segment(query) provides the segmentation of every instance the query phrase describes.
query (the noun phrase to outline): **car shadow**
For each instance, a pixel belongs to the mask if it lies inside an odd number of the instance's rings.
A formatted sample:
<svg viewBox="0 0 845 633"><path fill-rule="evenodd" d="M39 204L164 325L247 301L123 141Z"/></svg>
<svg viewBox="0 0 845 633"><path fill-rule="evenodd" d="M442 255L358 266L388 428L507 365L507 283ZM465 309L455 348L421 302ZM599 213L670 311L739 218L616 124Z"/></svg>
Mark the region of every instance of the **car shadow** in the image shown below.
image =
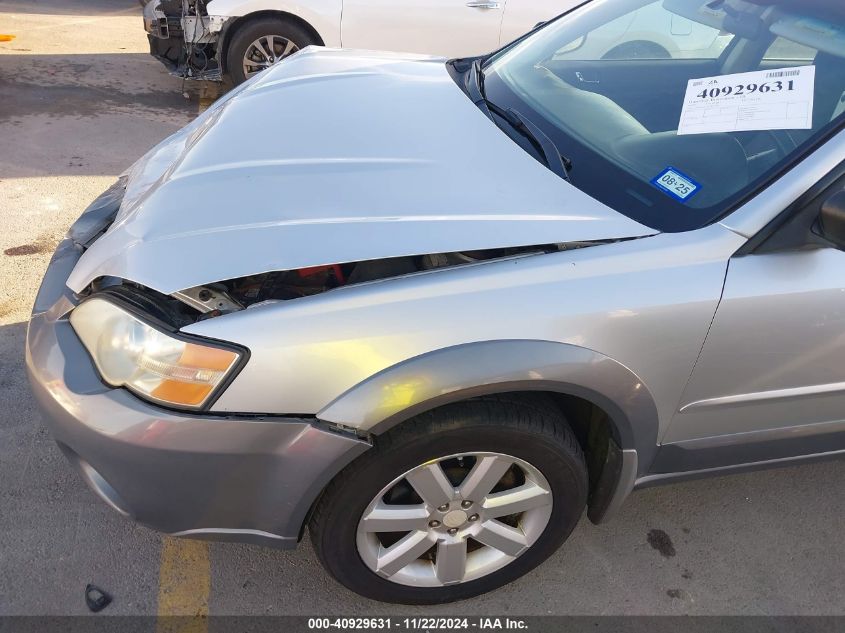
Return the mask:
<svg viewBox="0 0 845 633"><path fill-rule="evenodd" d="M5 178L72 175L81 176L120 173L152 145L181 128L196 116L200 109L199 84L187 85L189 100L183 97L182 81L170 76L152 56L141 53L79 54L68 57L57 55L0 55L0 133L6 150L0 153L0 173Z"/></svg>

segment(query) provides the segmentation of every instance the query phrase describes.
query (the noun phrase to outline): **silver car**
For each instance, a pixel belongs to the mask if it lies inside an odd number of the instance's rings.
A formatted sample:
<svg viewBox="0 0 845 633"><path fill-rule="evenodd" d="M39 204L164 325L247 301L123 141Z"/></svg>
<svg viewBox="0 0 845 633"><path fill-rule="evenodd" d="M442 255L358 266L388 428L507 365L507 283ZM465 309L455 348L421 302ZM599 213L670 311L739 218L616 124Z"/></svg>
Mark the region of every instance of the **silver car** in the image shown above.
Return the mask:
<svg viewBox="0 0 845 633"><path fill-rule="evenodd" d="M236 88L185 129L155 147L83 213L55 254L35 303L27 339L27 367L40 408L58 444L95 492L117 511L167 534L294 548L307 528L320 560L342 584L368 597L407 604L464 599L506 584L537 566L562 544L585 512L593 523L610 519L633 489L690 478L845 454L845 15L840 4L819 0L595 0L487 57L452 60L309 48ZM673 36L673 25L692 21L720 38L710 57L571 59L602 25L660 10L670 15L653 21L655 42Z"/></svg>

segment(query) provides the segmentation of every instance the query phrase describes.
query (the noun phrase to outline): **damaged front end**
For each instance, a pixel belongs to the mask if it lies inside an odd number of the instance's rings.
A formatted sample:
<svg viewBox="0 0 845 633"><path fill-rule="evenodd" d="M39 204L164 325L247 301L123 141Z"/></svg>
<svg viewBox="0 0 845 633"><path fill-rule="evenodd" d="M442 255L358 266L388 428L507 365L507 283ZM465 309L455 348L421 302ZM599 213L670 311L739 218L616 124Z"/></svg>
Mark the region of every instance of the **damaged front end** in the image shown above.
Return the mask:
<svg viewBox="0 0 845 633"><path fill-rule="evenodd" d="M190 324L246 309L261 304L287 301L319 294L339 288L455 267L512 259L597 245L603 241L587 243L551 244L526 247L492 249L480 251L431 254L336 264L264 273L207 284L178 291L168 296L137 283L114 277L101 277L94 281L81 295L105 293L118 296L141 311L172 327L179 329Z"/></svg>
<svg viewBox="0 0 845 633"><path fill-rule="evenodd" d="M491 261L522 257L582 247L587 243L542 245L526 247L490 249L481 251L444 253L381 259L310 267L293 270L276 271L227 280L175 292L171 296L201 313L196 320L203 320L263 303L285 301L323 293L338 288L459 266L464 266Z"/></svg>
<svg viewBox="0 0 845 633"><path fill-rule="evenodd" d="M211 0L149 0L144 6L144 26L147 31L151 54L165 65L171 75L186 79L222 81L222 64L220 54L222 35L231 18L220 16L209 15L207 6Z"/></svg>
<svg viewBox="0 0 845 633"><path fill-rule="evenodd" d="M197 322L243 310L259 304L287 301L324 293L339 288L446 269L527 257L600 245L631 238L579 241L465 251L381 258L266 272L209 283L166 294L125 278L107 275L97 277L86 287L76 293L78 300L100 293L119 298L139 311L176 330ZM115 220L126 193L128 176L124 175L90 204L70 229L67 236L80 253L84 253L107 232Z"/></svg>
<svg viewBox="0 0 845 633"><path fill-rule="evenodd" d="M190 318L202 319L269 301L288 301L394 277L430 274L444 268L482 265L499 260L653 235L653 231L591 198L522 153L466 99L439 62L360 56L314 48L229 91L190 124L152 149L128 170L118 209L111 208L102 226L95 222L78 243L85 250L67 279L66 287L80 298L119 279L120 285L137 285L188 308ZM331 125L338 133L326 134L326 113L308 114L332 94ZM277 117L280 90L297 119ZM353 108L361 94L370 95L365 107ZM396 95L402 95L401 116L396 111ZM284 81L306 75L309 81Z"/></svg>

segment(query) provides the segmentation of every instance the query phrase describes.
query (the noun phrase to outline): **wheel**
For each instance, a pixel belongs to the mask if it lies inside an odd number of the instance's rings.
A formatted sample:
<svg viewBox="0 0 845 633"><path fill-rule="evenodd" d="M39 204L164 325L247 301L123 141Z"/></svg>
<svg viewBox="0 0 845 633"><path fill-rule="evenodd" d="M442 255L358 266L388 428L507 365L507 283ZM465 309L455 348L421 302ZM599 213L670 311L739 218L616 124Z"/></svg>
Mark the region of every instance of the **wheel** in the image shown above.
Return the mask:
<svg viewBox="0 0 845 633"><path fill-rule="evenodd" d="M295 23L279 18L261 18L249 22L236 31L229 45L227 56L227 69L235 85L240 84L256 74L304 47L317 43L307 29Z"/></svg>
<svg viewBox="0 0 845 633"><path fill-rule="evenodd" d="M584 457L572 431L550 400L489 397L450 405L422 415L376 438L374 447L339 474L327 488L316 507L309 525L312 541L321 563L337 580L359 594L377 600L408 604L430 604L460 600L493 590L525 574L549 557L572 532L586 505L588 484Z"/></svg>
<svg viewBox="0 0 845 633"><path fill-rule="evenodd" d="M647 41L631 41L619 45L607 52L602 58L604 60L620 60L643 59L670 59L671 55L668 50L656 43Z"/></svg>

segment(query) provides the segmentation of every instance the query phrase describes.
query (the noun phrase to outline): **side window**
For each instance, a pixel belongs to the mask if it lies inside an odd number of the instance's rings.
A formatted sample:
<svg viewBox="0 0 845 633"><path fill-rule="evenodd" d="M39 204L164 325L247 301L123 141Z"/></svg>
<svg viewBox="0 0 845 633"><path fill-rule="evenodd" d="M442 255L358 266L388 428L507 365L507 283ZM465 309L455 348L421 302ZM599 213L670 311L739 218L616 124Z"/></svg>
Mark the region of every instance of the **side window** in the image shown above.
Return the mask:
<svg viewBox="0 0 845 633"><path fill-rule="evenodd" d="M843 58L841 53L837 55L778 36L770 46L764 56L762 67L767 68L811 65L815 66L815 79L813 129L816 130L845 115L845 75L842 71Z"/></svg>
<svg viewBox="0 0 845 633"><path fill-rule="evenodd" d="M668 11L663 6L662 0L647 4L639 9L607 23L592 31L586 36L559 49L553 58L562 60L589 61L605 59L626 60L683 58L690 59L717 59L730 42L733 36Z"/></svg>
<svg viewBox="0 0 845 633"><path fill-rule="evenodd" d="M774 61L785 62L793 62L807 64L811 64L816 56L817 51L814 49L781 37L777 37L765 54L763 59L763 63Z"/></svg>

